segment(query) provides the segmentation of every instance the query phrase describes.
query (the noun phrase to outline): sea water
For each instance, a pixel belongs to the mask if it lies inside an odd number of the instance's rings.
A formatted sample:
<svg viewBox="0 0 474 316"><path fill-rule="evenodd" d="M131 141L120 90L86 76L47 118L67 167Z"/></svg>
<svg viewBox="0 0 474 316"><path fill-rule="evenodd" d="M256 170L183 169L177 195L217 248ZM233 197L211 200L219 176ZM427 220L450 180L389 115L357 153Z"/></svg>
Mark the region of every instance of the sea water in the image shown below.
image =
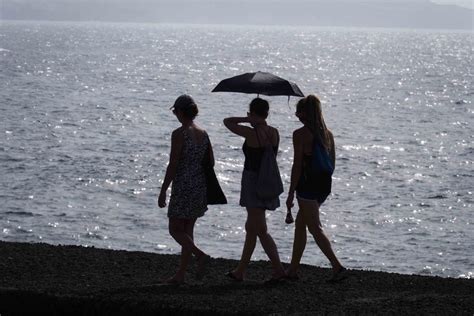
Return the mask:
<svg viewBox="0 0 474 316"><path fill-rule="evenodd" d="M190 93L199 105L197 123L209 132L216 156L216 172L229 201L228 205L210 207L206 215L198 220L195 235L196 243L212 256L239 259L243 244L246 210L238 206L241 172L243 167L242 138L232 134L221 124L224 117L245 115L253 95L210 92L221 79L246 72L267 71L296 82L305 94L316 93L322 100L325 120L335 137L337 158L332 194L321 208L321 221L337 255L347 267L394 272L470 278L474 270L473 189L474 134L473 129L473 32L411 30L134 24L19 22L2 21L0 29L0 240L68 244L165 253L180 253L179 245L169 236L166 209L157 208L157 196L169 158L171 132L180 125L169 109L177 95ZM267 97L272 107L268 122L279 129L281 137L278 159L286 191L289 185L293 151L291 141L292 131L301 126L294 114L297 98ZM281 196L282 207L267 214L268 226L284 262L290 261L294 226L284 224L286 193ZM302 262L327 267L328 261L308 235L308 243ZM268 260L261 247L257 246L253 259Z"/></svg>

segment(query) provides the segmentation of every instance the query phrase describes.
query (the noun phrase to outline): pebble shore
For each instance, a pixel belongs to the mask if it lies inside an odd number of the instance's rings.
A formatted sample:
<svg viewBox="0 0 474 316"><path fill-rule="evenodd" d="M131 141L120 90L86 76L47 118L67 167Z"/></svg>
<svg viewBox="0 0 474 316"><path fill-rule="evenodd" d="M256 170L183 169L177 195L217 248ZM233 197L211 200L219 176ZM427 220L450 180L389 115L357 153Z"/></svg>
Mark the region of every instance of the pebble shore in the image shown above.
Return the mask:
<svg viewBox="0 0 474 316"><path fill-rule="evenodd" d="M274 284L265 283L271 272L270 262L256 261L251 263L248 273L248 280L238 283L223 275L237 265L235 260L216 258L211 259L208 276L201 281L194 279L194 265L190 269L185 285L167 285L160 282L172 274L178 266L179 256L171 255L69 246L56 246L40 243L16 243L0 241L0 315L168 315L345 315L349 314L368 315L374 314L395 315L474 315L474 280L398 274L392 273L356 270L350 270L348 278L336 283L327 282L331 275L331 270L302 264L299 281L285 281Z"/></svg>

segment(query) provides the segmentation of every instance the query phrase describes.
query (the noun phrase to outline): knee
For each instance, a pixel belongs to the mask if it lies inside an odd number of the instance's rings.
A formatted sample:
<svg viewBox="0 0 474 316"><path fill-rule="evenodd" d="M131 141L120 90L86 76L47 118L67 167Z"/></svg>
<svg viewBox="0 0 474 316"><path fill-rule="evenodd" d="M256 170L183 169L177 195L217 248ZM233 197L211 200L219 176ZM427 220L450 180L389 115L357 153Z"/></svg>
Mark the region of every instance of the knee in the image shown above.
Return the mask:
<svg viewBox="0 0 474 316"><path fill-rule="evenodd" d="M256 229L256 233L259 238L266 237L268 234L267 227L259 227Z"/></svg>
<svg viewBox="0 0 474 316"><path fill-rule="evenodd" d="M321 225L313 224L315 225L310 225L308 228L309 231L313 236L318 237L324 234L323 227Z"/></svg>
<svg viewBox="0 0 474 316"><path fill-rule="evenodd" d="M303 216L298 213L298 215L296 217L295 221L295 225L299 227L304 226L306 226L305 220L304 220Z"/></svg>
<svg viewBox="0 0 474 316"><path fill-rule="evenodd" d="M257 235L257 231L255 227L255 225L253 225L247 221L245 225L246 234L252 236Z"/></svg>
<svg viewBox="0 0 474 316"><path fill-rule="evenodd" d="M170 223L168 229L171 236L173 236L180 231L180 229L179 225L173 224L174 223Z"/></svg>
<svg viewBox="0 0 474 316"><path fill-rule="evenodd" d="M245 226L245 227L247 235L256 236L261 237L266 235L267 233L267 228L265 224L265 226L261 226L257 224L253 223L249 223L248 220Z"/></svg>

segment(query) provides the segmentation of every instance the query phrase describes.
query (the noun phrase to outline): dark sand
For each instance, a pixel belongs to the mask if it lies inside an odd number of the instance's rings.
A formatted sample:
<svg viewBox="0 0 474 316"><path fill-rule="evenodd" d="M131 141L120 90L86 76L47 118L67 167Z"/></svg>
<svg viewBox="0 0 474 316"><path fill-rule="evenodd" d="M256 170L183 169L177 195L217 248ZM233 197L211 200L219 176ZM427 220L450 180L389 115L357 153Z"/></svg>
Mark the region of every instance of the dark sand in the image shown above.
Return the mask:
<svg viewBox="0 0 474 316"><path fill-rule="evenodd" d="M236 260L212 259L208 277L202 283L193 278L193 267L188 276L187 284L178 286L160 284L160 280L174 272L178 262L178 256L138 252L118 251L72 246L53 246L45 244L35 244L0 242L0 316L29 314L40 315L99 315L234 314L312 315L317 314L377 314L474 315L474 280L420 276L368 271L351 270L349 278L335 284L325 282L331 275L330 270L311 266L302 265L300 281L287 281L274 285L268 285L263 282L271 272L270 263L264 261L252 262L249 268L248 282L236 283L222 275L236 265Z"/></svg>

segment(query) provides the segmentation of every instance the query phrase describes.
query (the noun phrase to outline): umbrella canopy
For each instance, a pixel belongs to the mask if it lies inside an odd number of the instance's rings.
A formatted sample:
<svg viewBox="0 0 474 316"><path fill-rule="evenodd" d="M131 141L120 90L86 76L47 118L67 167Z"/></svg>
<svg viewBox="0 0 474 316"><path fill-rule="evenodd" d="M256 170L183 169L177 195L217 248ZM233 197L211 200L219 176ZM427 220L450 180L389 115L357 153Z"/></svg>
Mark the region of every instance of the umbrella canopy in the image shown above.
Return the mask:
<svg viewBox="0 0 474 316"><path fill-rule="evenodd" d="M271 96L280 95L304 97L304 95L296 84L275 75L265 72L247 73L222 80L211 92L231 92L263 94L264 95Z"/></svg>

